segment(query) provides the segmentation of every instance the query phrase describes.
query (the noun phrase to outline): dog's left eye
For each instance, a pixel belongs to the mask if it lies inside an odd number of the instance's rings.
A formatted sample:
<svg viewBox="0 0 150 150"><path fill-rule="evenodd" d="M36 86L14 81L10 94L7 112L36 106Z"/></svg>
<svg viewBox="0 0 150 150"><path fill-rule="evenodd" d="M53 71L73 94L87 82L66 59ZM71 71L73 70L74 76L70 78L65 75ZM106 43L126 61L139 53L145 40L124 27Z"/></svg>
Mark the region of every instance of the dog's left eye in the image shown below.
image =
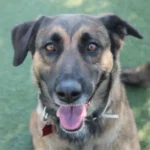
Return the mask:
<svg viewBox="0 0 150 150"><path fill-rule="evenodd" d="M88 51L95 51L97 48L97 44L93 43L90 43L88 47Z"/></svg>
<svg viewBox="0 0 150 150"><path fill-rule="evenodd" d="M46 46L46 50L50 51L52 51L50 52L55 51L55 46L52 44L47 44Z"/></svg>

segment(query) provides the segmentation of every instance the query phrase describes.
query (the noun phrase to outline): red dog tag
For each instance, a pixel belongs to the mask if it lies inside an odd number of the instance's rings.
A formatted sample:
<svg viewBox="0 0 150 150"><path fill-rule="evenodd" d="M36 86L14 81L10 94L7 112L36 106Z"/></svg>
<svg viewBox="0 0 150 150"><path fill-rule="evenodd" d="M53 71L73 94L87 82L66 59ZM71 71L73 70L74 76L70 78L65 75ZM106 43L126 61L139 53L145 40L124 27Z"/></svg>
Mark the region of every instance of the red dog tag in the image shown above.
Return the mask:
<svg viewBox="0 0 150 150"><path fill-rule="evenodd" d="M45 125L43 129L42 128L43 134L43 136L46 136L52 133L53 132L52 127L52 125Z"/></svg>

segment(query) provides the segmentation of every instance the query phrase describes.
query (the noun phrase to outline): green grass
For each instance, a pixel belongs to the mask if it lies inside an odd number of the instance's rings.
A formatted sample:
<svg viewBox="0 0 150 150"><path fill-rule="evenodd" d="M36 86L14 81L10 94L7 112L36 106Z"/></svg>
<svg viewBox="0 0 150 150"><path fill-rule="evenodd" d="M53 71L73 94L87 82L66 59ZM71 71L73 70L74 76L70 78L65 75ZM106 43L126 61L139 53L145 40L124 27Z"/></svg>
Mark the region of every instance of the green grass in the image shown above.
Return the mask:
<svg viewBox="0 0 150 150"><path fill-rule="evenodd" d="M22 66L15 68L12 66L13 50L11 43L11 30L14 25L19 23L33 19L39 15L42 14L50 15L66 13L74 13L99 14L103 12L113 12L117 14L128 21L141 31L142 35L144 36L144 40L140 40L130 37L126 38L126 43L121 53L121 64L125 66L136 66L150 60L150 15L150 11L149 7L150 5L150 1L146 0L142 1L143 0L112 0L57 0L14 0L10 1L6 0L1 0L0 3L0 150L31 150L32 148L31 142L31 138L28 129L28 124L30 113L36 106L37 91L32 83L30 75L30 70L31 60L29 56L28 57ZM135 89L128 87L127 89L129 101L134 112L138 128L141 144L142 150L150 150L150 89Z"/></svg>

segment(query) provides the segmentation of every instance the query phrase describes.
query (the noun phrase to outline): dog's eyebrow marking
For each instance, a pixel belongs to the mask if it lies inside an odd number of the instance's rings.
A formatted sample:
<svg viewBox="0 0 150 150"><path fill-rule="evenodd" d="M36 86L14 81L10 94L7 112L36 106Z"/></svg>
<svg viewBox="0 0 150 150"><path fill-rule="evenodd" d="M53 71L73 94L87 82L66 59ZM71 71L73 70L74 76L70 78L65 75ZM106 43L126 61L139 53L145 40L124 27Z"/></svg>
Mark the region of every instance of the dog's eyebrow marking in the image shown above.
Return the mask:
<svg viewBox="0 0 150 150"><path fill-rule="evenodd" d="M37 36L38 37L39 37L36 42L37 42L37 45L41 44L40 45L45 42L49 42L50 38L55 41L63 39L63 42L64 40L66 44L69 44L70 40L70 38L65 29L64 29L59 25L51 25L53 26L48 26L40 30Z"/></svg>
<svg viewBox="0 0 150 150"><path fill-rule="evenodd" d="M73 41L77 41L79 38L80 36L80 39L86 40L90 40L92 37L92 36L89 32L90 30L91 33L95 31L93 30L92 32L92 28L89 27L91 26L85 26L87 25L80 27L78 31L73 35L72 39Z"/></svg>
<svg viewBox="0 0 150 150"><path fill-rule="evenodd" d="M56 25L52 27L51 34L53 38L56 38L56 34L57 35L57 39L59 35L59 39L60 37L64 39L65 42L69 41L68 42L70 41L70 38L68 34L64 28L60 25ZM55 37L53 37L53 36L54 36Z"/></svg>

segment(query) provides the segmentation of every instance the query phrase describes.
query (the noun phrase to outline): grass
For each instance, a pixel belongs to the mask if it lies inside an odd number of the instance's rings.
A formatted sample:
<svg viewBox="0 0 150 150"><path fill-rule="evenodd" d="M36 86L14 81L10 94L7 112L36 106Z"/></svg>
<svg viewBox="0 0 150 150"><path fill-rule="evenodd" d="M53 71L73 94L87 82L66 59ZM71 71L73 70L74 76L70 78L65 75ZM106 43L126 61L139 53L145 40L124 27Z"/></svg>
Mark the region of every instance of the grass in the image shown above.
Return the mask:
<svg viewBox="0 0 150 150"><path fill-rule="evenodd" d="M36 17L41 14L50 15L66 13L74 13L99 14L103 12L113 12L117 14L128 21L141 31L142 35L144 36L144 40L140 40L130 37L126 38L126 43L121 53L121 64L125 66L136 66L150 60L150 49L149 51L150 43L150 25L149 27L150 17L149 18L150 11L149 7L150 5L150 1L146 0L145 1L139 0L134 1L132 0L126 0L122 1L118 0L113 0L113 2L109 0L40 0L29 0L31 1L23 0L15 0L11 1L5 0L1 0L0 3L0 150L19 150L17 149L26 150L32 150L31 139L28 129L28 125L29 117L31 112L36 106L37 92L35 88L32 83L30 75L30 70L31 60L29 55L28 57L22 66L15 68L12 66L13 50L11 43L11 30L14 25L21 22L30 20ZM150 89L134 89L130 87L127 87L127 91L129 99L130 104L134 112L138 128L139 134L142 150L150 150Z"/></svg>

